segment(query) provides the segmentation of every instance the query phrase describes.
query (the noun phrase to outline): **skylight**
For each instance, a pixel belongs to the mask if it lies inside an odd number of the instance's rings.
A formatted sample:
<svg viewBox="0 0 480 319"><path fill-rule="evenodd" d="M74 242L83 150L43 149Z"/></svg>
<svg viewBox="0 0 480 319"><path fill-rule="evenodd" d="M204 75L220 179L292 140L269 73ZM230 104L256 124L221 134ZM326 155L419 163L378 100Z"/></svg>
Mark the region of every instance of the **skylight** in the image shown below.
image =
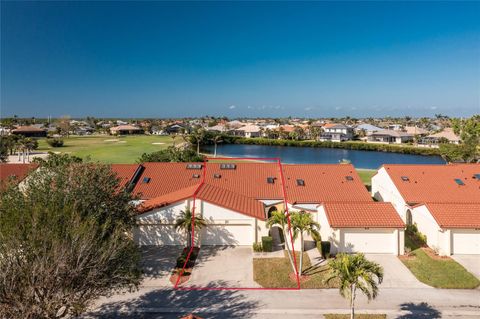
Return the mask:
<svg viewBox="0 0 480 319"><path fill-rule="evenodd" d="M187 164L186 168L189 169L202 169L202 164Z"/></svg>
<svg viewBox="0 0 480 319"><path fill-rule="evenodd" d="M463 181L461 179L457 178L453 180L457 183L457 184L461 186L465 185Z"/></svg>
<svg viewBox="0 0 480 319"><path fill-rule="evenodd" d="M480 173L476 173L478 174L475 174L472 176L478 180L480 180Z"/></svg>
<svg viewBox="0 0 480 319"><path fill-rule="evenodd" d="M348 175L349 176L345 176L345 179L348 181L353 181L354 180L352 176Z"/></svg>
<svg viewBox="0 0 480 319"><path fill-rule="evenodd" d="M231 170L236 169L236 164L226 163L224 163L220 165L220 169L229 169Z"/></svg>
<svg viewBox="0 0 480 319"><path fill-rule="evenodd" d="M297 179L296 181L298 186L305 186L305 181L302 179Z"/></svg>
<svg viewBox="0 0 480 319"><path fill-rule="evenodd" d="M144 177L142 183L145 183L146 184L150 182L151 178L149 177Z"/></svg>
<svg viewBox="0 0 480 319"><path fill-rule="evenodd" d="M271 184L275 184L274 183L275 178L273 177L267 177L267 183Z"/></svg>

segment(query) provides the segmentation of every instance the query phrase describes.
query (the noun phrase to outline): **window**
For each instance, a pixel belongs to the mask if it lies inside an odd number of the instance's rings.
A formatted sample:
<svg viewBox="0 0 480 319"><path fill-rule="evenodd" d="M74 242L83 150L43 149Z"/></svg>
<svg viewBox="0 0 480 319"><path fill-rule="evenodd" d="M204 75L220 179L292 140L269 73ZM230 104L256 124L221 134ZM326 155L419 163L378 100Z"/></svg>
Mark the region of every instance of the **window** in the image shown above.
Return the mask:
<svg viewBox="0 0 480 319"><path fill-rule="evenodd" d="M149 177L144 177L142 183L145 183L146 184L150 182L151 178Z"/></svg>
<svg viewBox="0 0 480 319"><path fill-rule="evenodd" d="M352 176L348 175L350 176L345 176L345 179L348 181L353 181L354 180Z"/></svg>
<svg viewBox="0 0 480 319"><path fill-rule="evenodd" d="M271 184L275 184L274 183L275 178L273 177L267 177L267 183Z"/></svg>
<svg viewBox="0 0 480 319"><path fill-rule="evenodd" d="M224 163L220 165L220 169L236 169L236 164L235 164Z"/></svg>
<svg viewBox="0 0 480 319"><path fill-rule="evenodd" d="M204 165L200 164L187 164L186 168L189 169L202 169L202 166Z"/></svg>
<svg viewBox="0 0 480 319"><path fill-rule="evenodd" d="M296 181L298 186L305 186L305 181L302 179L297 179Z"/></svg>
<svg viewBox="0 0 480 319"><path fill-rule="evenodd" d="M463 181L461 179L457 178L453 180L455 181L457 185L462 186L464 186L465 185Z"/></svg>
<svg viewBox="0 0 480 319"><path fill-rule="evenodd" d="M407 176L401 176L402 181L407 182L405 181L409 181L409 177Z"/></svg>

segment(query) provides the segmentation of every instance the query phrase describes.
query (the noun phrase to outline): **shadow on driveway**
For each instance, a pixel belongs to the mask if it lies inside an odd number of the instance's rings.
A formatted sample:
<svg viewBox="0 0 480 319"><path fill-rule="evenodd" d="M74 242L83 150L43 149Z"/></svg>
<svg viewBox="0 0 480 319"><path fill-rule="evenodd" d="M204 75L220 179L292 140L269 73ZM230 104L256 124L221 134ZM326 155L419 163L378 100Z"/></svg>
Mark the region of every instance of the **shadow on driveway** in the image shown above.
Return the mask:
<svg viewBox="0 0 480 319"><path fill-rule="evenodd" d="M404 315L397 317L397 319L434 319L442 317L441 312L437 310L425 302L414 304L416 303L405 303L400 305L400 310L411 312Z"/></svg>

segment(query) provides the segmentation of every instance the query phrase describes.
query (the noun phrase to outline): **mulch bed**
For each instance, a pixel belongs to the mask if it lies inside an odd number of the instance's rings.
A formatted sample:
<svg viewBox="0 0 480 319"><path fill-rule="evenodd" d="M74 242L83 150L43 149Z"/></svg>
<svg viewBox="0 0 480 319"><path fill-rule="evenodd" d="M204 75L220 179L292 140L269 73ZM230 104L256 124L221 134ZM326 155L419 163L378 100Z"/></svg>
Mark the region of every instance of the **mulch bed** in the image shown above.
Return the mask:
<svg viewBox="0 0 480 319"><path fill-rule="evenodd" d="M175 286L180 275L180 279L178 282L179 285L183 284L189 280L199 252L200 248L198 247L194 247L189 259L188 259L187 263L183 272L182 271L185 264L185 261L189 253L190 249L189 247L185 247L182 252L180 256L177 258L177 262L175 268L174 268L170 277L170 282Z"/></svg>
<svg viewBox="0 0 480 319"><path fill-rule="evenodd" d="M421 249L431 258L435 260L447 260L452 259L448 256L442 256L435 254L435 253L431 248L427 247L423 247L419 248ZM402 260L414 260L416 257L414 253L412 252L408 255L397 256Z"/></svg>

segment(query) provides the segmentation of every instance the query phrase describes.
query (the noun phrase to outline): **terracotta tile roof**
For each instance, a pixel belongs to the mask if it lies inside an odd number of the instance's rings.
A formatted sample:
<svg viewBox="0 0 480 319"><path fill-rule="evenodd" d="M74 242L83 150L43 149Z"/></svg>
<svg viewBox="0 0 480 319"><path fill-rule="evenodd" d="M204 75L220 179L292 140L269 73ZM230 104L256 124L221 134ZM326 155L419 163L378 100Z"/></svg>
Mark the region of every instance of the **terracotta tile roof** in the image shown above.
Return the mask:
<svg viewBox="0 0 480 319"><path fill-rule="evenodd" d="M404 228L405 224L400 217L391 203L383 202L333 202L329 203L325 203L324 206L328 221L331 227L336 228L354 228L358 227L381 228Z"/></svg>
<svg viewBox="0 0 480 319"><path fill-rule="evenodd" d="M0 163L0 188L5 188L10 181L17 183L21 182L29 173L31 171L37 168L39 166L36 164L29 164L17 163L19 164Z"/></svg>
<svg viewBox="0 0 480 319"><path fill-rule="evenodd" d="M120 180L120 185L125 186L131 181L135 172L139 166L138 164L111 164L111 167L112 171L116 173Z"/></svg>
<svg viewBox="0 0 480 319"><path fill-rule="evenodd" d="M114 127L110 128L111 131L130 130L141 130L141 128L132 125L126 124L128 125L121 125Z"/></svg>
<svg viewBox="0 0 480 319"><path fill-rule="evenodd" d="M447 165L384 165L384 167L404 199L408 203L412 204L432 202L437 203L455 202L458 203L480 203L480 180L474 177L475 174L480 174L480 164L451 164ZM454 179L460 179L464 185L458 185ZM409 178L403 182L402 177Z"/></svg>
<svg viewBox="0 0 480 319"><path fill-rule="evenodd" d="M440 227L445 228L480 228L480 203L473 204L457 203L427 203L426 206Z"/></svg>
<svg viewBox="0 0 480 319"><path fill-rule="evenodd" d="M193 197L193 196L199 185L193 185L161 196L150 199L144 202L139 206L138 211L141 212L145 212L153 209L162 207L170 205L185 199Z"/></svg>
<svg viewBox="0 0 480 319"><path fill-rule="evenodd" d="M11 131L17 133L24 132L42 132L46 131L46 129L35 127L37 126L20 126L16 128Z"/></svg>

